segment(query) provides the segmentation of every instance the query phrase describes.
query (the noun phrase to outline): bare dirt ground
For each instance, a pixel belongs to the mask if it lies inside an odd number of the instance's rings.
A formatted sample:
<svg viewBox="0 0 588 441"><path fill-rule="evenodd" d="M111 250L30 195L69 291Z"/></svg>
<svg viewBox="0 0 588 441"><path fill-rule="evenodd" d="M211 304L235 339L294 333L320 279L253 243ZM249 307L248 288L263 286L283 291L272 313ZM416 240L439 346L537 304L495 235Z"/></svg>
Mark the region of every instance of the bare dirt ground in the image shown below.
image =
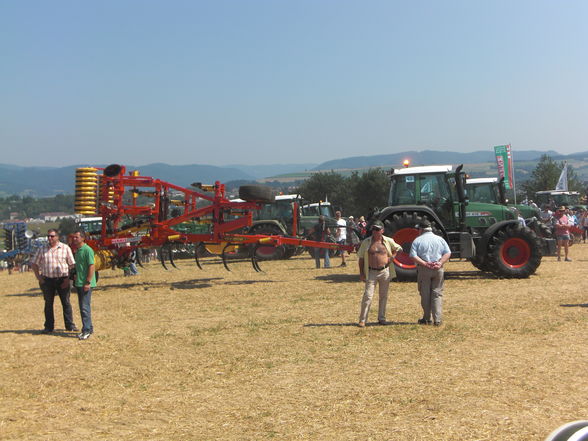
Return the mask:
<svg viewBox="0 0 588 441"><path fill-rule="evenodd" d="M60 303L56 301L57 332L53 335L39 335L43 322L43 300L32 274L0 274L0 440L261 440L543 440L554 428L568 421L588 418L588 283L586 275L588 245L580 244L571 248L571 264L545 257L536 275L526 280L502 280L480 273L467 262L449 262L445 294L445 324L439 328L415 325L421 313L415 283L392 283L388 314L393 325L356 328L362 285L358 281L355 255L350 258L349 267L315 270L313 261L305 256L263 265L265 272L258 274L246 263L236 263L228 273L217 261L209 263L202 272L186 260L179 269L165 270L153 262L136 277L122 277L122 271L103 271L93 301L95 334L87 341L78 341L73 333L64 332ZM76 294L71 294L77 325L81 326ZM373 307L370 320L377 320Z"/></svg>

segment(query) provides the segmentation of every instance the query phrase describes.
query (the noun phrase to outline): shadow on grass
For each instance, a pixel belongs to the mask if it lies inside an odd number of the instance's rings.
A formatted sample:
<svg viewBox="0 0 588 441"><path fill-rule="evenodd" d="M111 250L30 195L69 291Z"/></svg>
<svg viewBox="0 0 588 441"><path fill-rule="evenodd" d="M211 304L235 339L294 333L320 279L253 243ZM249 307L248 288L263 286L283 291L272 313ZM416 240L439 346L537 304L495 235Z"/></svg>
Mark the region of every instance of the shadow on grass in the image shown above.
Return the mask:
<svg viewBox="0 0 588 441"><path fill-rule="evenodd" d="M583 303L585 304L560 304L561 307L588 307L588 303Z"/></svg>
<svg viewBox="0 0 588 441"><path fill-rule="evenodd" d="M115 289L144 288L145 289L167 287L172 287L178 289L189 289L201 287L208 287L213 286L211 282L224 279L220 278L204 278L202 279L196 279L185 281L169 283L170 282L148 282L126 283L118 284L98 285L96 291Z"/></svg>
<svg viewBox="0 0 588 441"><path fill-rule="evenodd" d="M40 289L31 289L26 292L10 294L6 294L7 297L42 297L43 295Z"/></svg>
<svg viewBox="0 0 588 441"><path fill-rule="evenodd" d="M312 323L303 325L303 327L344 327L349 326L354 327L358 327L357 321L352 323ZM372 327L372 326L376 327L397 326L416 325L416 322L395 322L391 321L383 325L379 324L378 322L366 323L366 327Z"/></svg>
<svg viewBox="0 0 588 441"><path fill-rule="evenodd" d="M325 275L321 275L316 277L317 280L322 280L334 283L356 282L359 281L359 274L327 274Z"/></svg>
<svg viewBox="0 0 588 441"><path fill-rule="evenodd" d="M7 334L12 333L10 334L25 335L23 334L46 336L50 337L71 338L77 338L78 332L73 332L62 330L57 330L49 334L43 334L42 330L0 330L0 334Z"/></svg>
<svg viewBox="0 0 588 441"><path fill-rule="evenodd" d="M487 279L496 280L500 278L493 274L481 271L473 270L471 271L457 271L445 272L445 279L470 280L478 280Z"/></svg>

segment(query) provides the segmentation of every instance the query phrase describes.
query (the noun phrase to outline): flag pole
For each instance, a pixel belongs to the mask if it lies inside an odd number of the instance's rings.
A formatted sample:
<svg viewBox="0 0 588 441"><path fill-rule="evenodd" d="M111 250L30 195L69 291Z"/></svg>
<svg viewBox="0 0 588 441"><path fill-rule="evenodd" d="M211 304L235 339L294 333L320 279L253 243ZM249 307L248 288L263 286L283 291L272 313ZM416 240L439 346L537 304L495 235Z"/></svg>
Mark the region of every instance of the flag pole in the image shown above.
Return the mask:
<svg viewBox="0 0 588 441"><path fill-rule="evenodd" d="M511 158L511 161L513 173L512 179L514 198L514 203L516 206L517 202L516 185L515 175L514 160L511 143L508 144Z"/></svg>

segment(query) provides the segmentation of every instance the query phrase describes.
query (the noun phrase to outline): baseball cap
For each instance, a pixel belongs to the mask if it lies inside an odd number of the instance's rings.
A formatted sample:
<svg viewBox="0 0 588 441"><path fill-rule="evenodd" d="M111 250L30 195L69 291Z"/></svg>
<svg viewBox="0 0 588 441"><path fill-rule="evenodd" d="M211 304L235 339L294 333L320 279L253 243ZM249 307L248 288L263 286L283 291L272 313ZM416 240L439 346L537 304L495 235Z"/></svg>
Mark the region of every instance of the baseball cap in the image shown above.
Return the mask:
<svg viewBox="0 0 588 441"><path fill-rule="evenodd" d="M384 229L384 224L379 220L377 220L372 224L371 229L375 229L380 230Z"/></svg>

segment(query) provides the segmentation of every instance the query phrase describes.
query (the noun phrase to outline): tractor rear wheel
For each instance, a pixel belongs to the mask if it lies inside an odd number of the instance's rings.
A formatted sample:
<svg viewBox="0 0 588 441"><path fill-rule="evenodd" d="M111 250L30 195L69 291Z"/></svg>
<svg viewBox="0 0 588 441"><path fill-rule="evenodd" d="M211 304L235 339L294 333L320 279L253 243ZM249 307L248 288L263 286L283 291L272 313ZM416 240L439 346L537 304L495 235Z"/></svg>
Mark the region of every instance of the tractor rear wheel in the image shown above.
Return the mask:
<svg viewBox="0 0 588 441"><path fill-rule="evenodd" d="M385 230L385 234L391 238L403 248L397 253L393 260L398 281L416 281L417 273L417 269L415 264L409 255L411 246L414 239L420 235L417 226L426 218L415 212L413 213L403 212L405 213L396 213L384 220ZM431 222L434 233L440 229L432 219L427 219Z"/></svg>
<svg viewBox="0 0 588 441"><path fill-rule="evenodd" d="M275 195L272 188L270 187L258 185L245 185L239 187L239 197L244 200L248 202L257 202L270 203L275 201Z"/></svg>
<svg viewBox="0 0 588 441"><path fill-rule="evenodd" d="M478 269L481 271L488 272L492 272L491 266L486 256L476 256L471 259L471 263Z"/></svg>
<svg viewBox="0 0 588 441"><path fill-rule="evenodd" d="M497 232L490 240L488 246L488 263L491 271L499 277L510 278L526 278L535 273L536 270L540 264L542 256L540 243L536 235L533 231L526 227L517 224L511 225Z"/></svg>

